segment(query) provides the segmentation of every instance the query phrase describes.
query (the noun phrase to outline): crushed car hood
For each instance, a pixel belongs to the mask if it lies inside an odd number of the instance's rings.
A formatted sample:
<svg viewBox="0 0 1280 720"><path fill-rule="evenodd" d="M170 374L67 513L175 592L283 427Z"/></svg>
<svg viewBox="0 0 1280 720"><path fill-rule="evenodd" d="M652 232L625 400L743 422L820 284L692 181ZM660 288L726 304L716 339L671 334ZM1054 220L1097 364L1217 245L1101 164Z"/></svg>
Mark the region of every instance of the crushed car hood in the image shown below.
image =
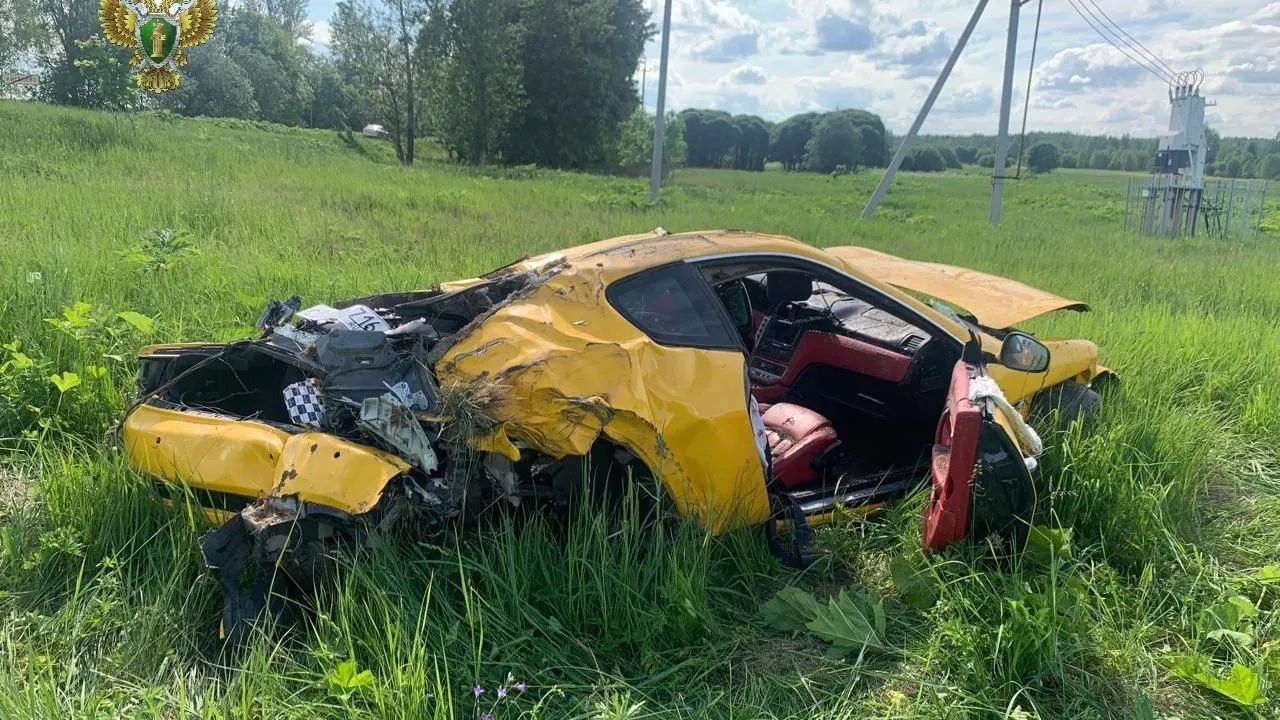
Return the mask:
<svg viewBox="0 0 1280 720"><path fill-rule="evenodd" d="M826 251L867 275L902 289L921 293L955 305L973 315L984 326L996 329L1005 329L1049 312L1065 309L1087 311L1090 307L1086 303L1061 297L1010 279L950 265L910 260L866 248L850 246L826 248Z"/></svg>

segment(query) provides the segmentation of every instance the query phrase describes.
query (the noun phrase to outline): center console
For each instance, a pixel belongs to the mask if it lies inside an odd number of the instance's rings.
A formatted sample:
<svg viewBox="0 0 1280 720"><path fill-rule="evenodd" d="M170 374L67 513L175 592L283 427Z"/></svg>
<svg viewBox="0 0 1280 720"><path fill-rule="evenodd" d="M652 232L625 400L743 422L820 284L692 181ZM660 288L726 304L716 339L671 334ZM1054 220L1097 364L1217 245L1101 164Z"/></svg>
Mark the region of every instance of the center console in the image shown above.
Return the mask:
<svg viewBox="0 0 1280 720"><path fill-rule="evenodd" d="M775 317L766 319L754 351L748 363L748 373L752 383L763 384L772 384L778 382L786 375L787 367L804 332L804 327L799 323Z"/></svg>

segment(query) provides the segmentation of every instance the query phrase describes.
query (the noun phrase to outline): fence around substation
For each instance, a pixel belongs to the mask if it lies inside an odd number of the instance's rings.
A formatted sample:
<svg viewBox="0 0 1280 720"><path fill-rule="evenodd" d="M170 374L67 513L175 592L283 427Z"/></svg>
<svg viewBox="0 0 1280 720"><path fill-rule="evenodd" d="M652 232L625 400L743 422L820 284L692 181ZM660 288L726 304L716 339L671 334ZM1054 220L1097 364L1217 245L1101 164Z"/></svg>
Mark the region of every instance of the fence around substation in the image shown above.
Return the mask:
<svg viewBox="0 0 1280 720"><path fill-rule="evenodd" d="M1243 179L1207 180L1200 191L1190 187L1184 182L1159 176L1131 178L1128 183L1123 229L1148 234L1173 236L1200 235L1241 241L1255 239L1260 234L1268 187L1268 181Z"/></svg>

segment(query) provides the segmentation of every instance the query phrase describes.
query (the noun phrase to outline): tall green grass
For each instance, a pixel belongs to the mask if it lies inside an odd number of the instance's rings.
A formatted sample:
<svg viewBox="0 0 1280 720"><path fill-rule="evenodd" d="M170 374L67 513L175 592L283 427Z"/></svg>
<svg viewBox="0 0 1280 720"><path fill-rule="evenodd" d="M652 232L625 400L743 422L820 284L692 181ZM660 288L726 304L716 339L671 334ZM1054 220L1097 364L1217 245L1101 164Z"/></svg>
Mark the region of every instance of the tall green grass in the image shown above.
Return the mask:
<svg viewBox="0 0 1280 720"><path fill-rule="evenodd" d="M1280 696L1274 585L1258 569L1279 563L1280 330L1279 248L1274 234L1246 244L1122 234L1123 174L1065 170L1012 185L1000 228L985 224L988 178L977 171L901 176L874 220L854 220L877 177L684 170L650 208L643 182L531 169L466 169L433 162L401 169L382 143L244 122L110 115L0 102L0 378L0 596L0 717L275 718L494 718L1141 717L1275 716L1278 703L1248 709L1171 671L1180 653L1199 652L1221 672L1237 661L1262 677L1268 697ZM634 524L581 516L563 531L549 519L498 523L486 531L430 541L389 540L348 559L309 613L256 635L233 656L216 641L220 600L195 547L204 522L188 509L162 507L144 478L128 471L109 432L131 390L131 352L143 342L246 336L266 299L300 293L308 303L477 275L516 257L657 226L674 230L731 227L789 234L820 246L853 243L1002 274L1092 303L1093 313L1050 316L1031 323L1039 334L1090 337L1122 377L1093 428L1052 435L1039 472L1038 525L1070 531L1069 553L1009 564L996 547L968 546L925 558L919 550L920 495L871 520L848 518L818 535L827 555L805 572L785 570L770 559L759 534L640 533ZM800 584L822 597L856 584L884 598L892 650L856 663L827 659L817 639L773 633L760 619L758 606L785 584ZM1257 606L1247 642L1211 635L1213 608L1237 595ZM936 604L914 607L890 578L894 559L905 559L937 583ZM138 259L161 252L146 234L165 227L187 232L198 254L175 254L164 270ZM528 688L495 700L508 675ZM1274 202L1267 225L1280 225Z"/></svg>

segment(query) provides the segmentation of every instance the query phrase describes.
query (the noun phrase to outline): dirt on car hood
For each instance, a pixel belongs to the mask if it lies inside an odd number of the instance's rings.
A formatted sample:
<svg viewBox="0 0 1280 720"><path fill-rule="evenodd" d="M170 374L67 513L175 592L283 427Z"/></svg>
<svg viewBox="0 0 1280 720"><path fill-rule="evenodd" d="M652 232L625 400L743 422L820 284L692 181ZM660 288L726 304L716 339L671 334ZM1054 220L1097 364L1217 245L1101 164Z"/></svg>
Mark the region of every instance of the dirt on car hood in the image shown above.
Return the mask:
<svg viewBox="0 0 1280 720"><path fill-rule="evenodd" d="M1005 329L1049 312L1065 309L1088 311L1090 306L1083 302L1067 299L1013 280L965 268L937 263L910 260L866 248L850 246L826 248L827 252L848 263L865 274L899 288L924 294L957 306L974 316L984 326L995 329Z"/></svg>

